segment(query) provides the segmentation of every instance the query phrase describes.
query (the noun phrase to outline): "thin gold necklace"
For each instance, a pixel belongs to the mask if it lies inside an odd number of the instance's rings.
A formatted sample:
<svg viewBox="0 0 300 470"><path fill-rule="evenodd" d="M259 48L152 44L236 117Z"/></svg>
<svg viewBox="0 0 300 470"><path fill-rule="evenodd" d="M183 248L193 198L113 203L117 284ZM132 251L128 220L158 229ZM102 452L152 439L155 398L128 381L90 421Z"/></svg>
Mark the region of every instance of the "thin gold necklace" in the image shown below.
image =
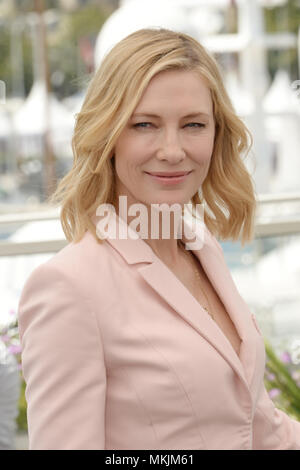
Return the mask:
<svg viewBox="0 0 300 470"><path fill-rule="evenodd" d="M209 310L210 308L210 304L207 296L204 291L200 286L201 278L198 269L195 265L195 258L192 252L193 251L187 250L189 251L186 250L182 241L180 239L179 241L179 245L180 243L182 247L184 252L185 253L193 259L193 269L197 279L199 280L199 285L200 289L204 296L209 307L209 309L207 308L202 304L201 305L204 309L211 317L215 322L215 319L213 315Z"/></svg>

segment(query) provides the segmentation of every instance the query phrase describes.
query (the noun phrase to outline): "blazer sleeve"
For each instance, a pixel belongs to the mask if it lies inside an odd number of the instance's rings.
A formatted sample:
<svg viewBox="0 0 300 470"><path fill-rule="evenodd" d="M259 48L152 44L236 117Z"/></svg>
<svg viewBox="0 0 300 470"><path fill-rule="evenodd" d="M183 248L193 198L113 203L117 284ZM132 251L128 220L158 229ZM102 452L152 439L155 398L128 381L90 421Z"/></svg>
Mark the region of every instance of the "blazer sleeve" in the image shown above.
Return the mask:
<svg viewBox="0 0 300 470"><path fill-rule="evenodd" d="M37 267L30 276L24 286L20 298L18 312L18 321L19 333L22 350L22 366L23 376L26 383L26 391L29 450L78 450L105 449L105 416L106 370L100 332L94 312L89 307L87 300L80 295L80 290L73 278L48 262Z"/></svg>
<svg viewBox="0 0 300 470"><path fill-rule="evenodd" d="M253 419L253 450L300 450L300 422L290 417L284 412L276 407L269 396L263 383Z"/></svg>

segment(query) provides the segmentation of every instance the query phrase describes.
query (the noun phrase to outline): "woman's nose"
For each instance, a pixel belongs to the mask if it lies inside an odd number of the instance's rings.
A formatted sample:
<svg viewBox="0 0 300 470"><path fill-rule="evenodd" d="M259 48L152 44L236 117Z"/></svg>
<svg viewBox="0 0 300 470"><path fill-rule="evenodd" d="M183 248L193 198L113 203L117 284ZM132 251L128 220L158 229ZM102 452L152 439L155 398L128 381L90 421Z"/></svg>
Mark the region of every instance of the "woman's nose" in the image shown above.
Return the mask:
<svg viewBox="0 0 300 470"><path fill-rule="evenodd" d="M159 145L157 153L157 158L163 160L167 160L173 163L180 161L185 158L185 152L180 141L180 137L176 131L172 130L163 132Z"/></svg>

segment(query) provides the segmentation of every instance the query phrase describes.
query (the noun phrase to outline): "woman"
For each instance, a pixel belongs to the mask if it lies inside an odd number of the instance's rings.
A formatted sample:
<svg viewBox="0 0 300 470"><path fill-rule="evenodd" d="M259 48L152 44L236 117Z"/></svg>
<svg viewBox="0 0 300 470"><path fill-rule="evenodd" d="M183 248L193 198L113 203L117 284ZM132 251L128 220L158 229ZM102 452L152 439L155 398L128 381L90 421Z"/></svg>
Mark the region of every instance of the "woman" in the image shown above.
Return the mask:
<svg viewBox="0 0 300 470"><path fill-rule="evenodd" d="M217 238L249 241L253 235L255 199L252 181L241 158L250 148L247 129L235 113L224 87L216 62L197 41L185 34L162 29L142 29L123 39L106 56L91 82L82 108L77 118L73 140L74 166L61 181L50 202L61 203L61 222L69 244L49 260L35 269L25 284L19 304L19 329L22 346L23 373L25 378L30 449L300 449L300 424L275 408L264 387L265 352L263 338L254 316L240 296L233 282Z"/></svg>

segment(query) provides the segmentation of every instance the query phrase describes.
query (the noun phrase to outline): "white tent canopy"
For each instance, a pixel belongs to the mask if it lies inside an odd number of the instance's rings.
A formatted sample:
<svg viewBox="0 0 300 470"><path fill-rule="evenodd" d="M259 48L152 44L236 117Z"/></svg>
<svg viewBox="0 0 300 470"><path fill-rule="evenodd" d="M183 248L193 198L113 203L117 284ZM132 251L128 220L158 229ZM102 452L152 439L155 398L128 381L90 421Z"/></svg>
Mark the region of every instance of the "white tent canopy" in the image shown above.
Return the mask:
<svg viewBox="0 0 300 470"><path fill-rule="evenodd" d="M27 98L22 106L16 113L14 119L14 127L17 134L22 135L32 135L43 134L46 130L46 89L44 83L41 81L36 81L33 86ZM62 134L66 132L71 133L74 125L74 116L62 105L59 102L53 94L50 94L49 99L50 131L55 134Z"/></svg>
<svg viewBox="0 0 300 470"><path fill-rule="evenodd" d="M289 76L288 72L282 69L277 71L275 75L274 79L269 89L264 98L263 103L263 107L266 113L295 113L297 114L299 111L299 100L297 99L296 92L292 87Z"/></svg>
<svg viewBox="0 0 300 470"><path fill-rule="evenodd" d="M44 135L47 129L46 104L46 89L45 85L41 80L36 80L27 98L23 104L14 115L14 131L17 137L22 138L23 146L21 143L21 154L23 149L25 153L28 148L27 142L31 143L34 138L38 140ZM49 98L49 130L54 149L61 155L72 156L71 142L75 121L74 115L60 103L54 95L50 93ZM30 148L34 148L33 144Z"/></svg>
<svg viewBox="0 0 300 470"><path fill-rule="evenodd" d="M10 135L12 130L12 126L9 118L6 112L0 108L0 139L6 138Z"/></svg>

